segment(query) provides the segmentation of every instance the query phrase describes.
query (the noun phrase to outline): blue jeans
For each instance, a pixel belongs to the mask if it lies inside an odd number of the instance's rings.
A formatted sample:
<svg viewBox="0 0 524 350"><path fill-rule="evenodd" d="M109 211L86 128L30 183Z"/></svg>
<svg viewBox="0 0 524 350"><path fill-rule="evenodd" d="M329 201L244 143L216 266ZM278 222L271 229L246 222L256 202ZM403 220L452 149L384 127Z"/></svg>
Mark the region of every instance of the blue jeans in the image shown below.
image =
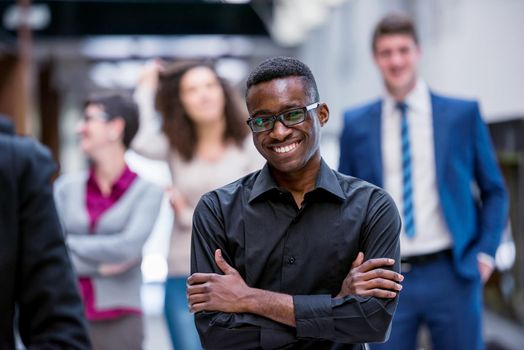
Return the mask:
<svg viewBox="0 0 524 350"><path fill-rule="evenodd" d="M429 329L433 350L483 350L484 346L482 338L482 284L480 279L465 279L457 274L453 265L452 258L448 256L443 256L430 263L413 266L411 271L402 273L405 277L396 312L394 316L390 338L385 344L370 344L371 350L415 350L418 331L421 324L425 323Z"/></svg>
<svg viewBox="0 0 524 350"><path fill-rule="evenodd" d="M194 322L194 316L189 311L186 294L186 277L168 277L165 284L165 294L164 313L173 346L175 350L197 350L202 349L197 331Z"/></svg>

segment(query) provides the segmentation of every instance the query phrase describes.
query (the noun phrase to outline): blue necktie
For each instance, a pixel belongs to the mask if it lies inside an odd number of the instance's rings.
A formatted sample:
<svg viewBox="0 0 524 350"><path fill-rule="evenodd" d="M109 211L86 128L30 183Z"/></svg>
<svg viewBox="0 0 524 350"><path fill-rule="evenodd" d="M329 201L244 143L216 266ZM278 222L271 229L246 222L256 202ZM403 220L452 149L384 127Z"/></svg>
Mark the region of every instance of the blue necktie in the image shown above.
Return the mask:
<svg viewBox="0 0 524 350"><path fill-rule="evenodd" d="M415 226L413 202L413 187L412 178L411 155L409 132L409 128L407 118L407 111L408 107L405 102L398 102L396 106L401 111L401 135L402 157L403 185L403 203L404 229L408 238L413 238L415 234Z"/></svg>

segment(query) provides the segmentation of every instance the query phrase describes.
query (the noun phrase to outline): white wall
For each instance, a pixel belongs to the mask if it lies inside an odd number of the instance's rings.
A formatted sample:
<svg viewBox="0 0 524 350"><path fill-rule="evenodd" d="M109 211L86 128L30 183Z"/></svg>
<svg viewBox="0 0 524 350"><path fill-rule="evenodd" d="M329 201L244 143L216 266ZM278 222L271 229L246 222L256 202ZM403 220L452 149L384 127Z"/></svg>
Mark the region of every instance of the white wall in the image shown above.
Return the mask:
<svg viewBox="0 0 524 350"><path fill-rule="evenodd" d="M461 96L476 98L480 99L486 120L493 121L524 114L524 0L439 0L437 6L418 6L417 14L424 29L424 59L422 69L425 77L434 89Z"/></svg>
<svg viewBox="0 0 524 350"><path fill-rule="evenodd" d="M396 0L352 0L332 10L328 23L311 33L299 51L299 55L312 69L317 79L322 100L328 103L331 109L331 119L324 134L332 138L340 132L342 111L349 106L360 104L380 95L382 88L381 81L372 61L370 42L372 29L381 16L392 10L401 10L412 14L417 22L423 53L421 74L433 89L442 93L480 100L487 121L506 119L515 116L524 116L524 0L440 0L436 1Z"/></svg>

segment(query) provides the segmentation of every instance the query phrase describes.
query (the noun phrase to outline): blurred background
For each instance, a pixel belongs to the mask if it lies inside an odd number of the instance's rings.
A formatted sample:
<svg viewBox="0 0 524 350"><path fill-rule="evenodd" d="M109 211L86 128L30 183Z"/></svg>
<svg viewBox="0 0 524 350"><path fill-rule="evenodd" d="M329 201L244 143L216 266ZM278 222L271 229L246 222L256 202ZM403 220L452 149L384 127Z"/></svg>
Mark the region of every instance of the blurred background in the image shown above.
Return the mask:
<svg viewBox="0 0 524 350"><path fill-rule="evenodd" d="M336 168L338 164L338 138L342 124L342 111L381 95L382 83L373 62L370 48L371 30L380 17L393 10L402 11L412 15L418 27L423 55L421 74L433 90L451 95L480 100L484 118L488 123L511 197L511 220L497 256L497 271L487 284L485 292L486 311L485 326L487 343L505 349L522 349L524 337L524 204L524 0L251 0L94 0L88 1L58 0L54 1L0 0L0 111L14 120L17 133L34 136L48 146L64 173L85 168L86 164L77 147L74 126L82 116L83 101L90 92L104 90L133 92L142 68L148 61L158 58L168 61L186 58L207 58L215 60L219 74L243 91L245 77L252 68L267 57L279 55L296 56L309 65L317 79L322 100L330 106L330 121L323 130L322 151L327 163ZM143 302L147 317L146 333L147 349L170 349L161 313L163 296L162 284L167 272L165 260L172 220L171 210L165 202L153 233L144 249L143 273L144 277ZM130 151L126 156L132 167L144 177L167 186L170 180L168 168L161 162L148 160Z"/></svg>

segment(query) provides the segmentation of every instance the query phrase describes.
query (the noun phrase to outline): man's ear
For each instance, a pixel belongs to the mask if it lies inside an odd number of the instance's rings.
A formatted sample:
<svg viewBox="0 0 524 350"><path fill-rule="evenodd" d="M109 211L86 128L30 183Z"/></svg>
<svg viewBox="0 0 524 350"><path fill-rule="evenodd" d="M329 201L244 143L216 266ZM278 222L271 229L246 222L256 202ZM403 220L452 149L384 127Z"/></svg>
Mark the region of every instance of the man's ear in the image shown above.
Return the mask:
<svg viewBox="0 0 524 350"><path fill-rule="evenodd" d="M114 139L123 138L124 133L125 123L124 119L120 117L118 117L111 120L111 124L112 132L115 134L116 138Z"/></svg>
<svg viewBox="0 0 524 350"><path fill-rule="evenodd" d="M321 125L322 126L328 122L329 118L329 110L328 106L324 103L321 103L317 109L317 115Z"/></svg>

